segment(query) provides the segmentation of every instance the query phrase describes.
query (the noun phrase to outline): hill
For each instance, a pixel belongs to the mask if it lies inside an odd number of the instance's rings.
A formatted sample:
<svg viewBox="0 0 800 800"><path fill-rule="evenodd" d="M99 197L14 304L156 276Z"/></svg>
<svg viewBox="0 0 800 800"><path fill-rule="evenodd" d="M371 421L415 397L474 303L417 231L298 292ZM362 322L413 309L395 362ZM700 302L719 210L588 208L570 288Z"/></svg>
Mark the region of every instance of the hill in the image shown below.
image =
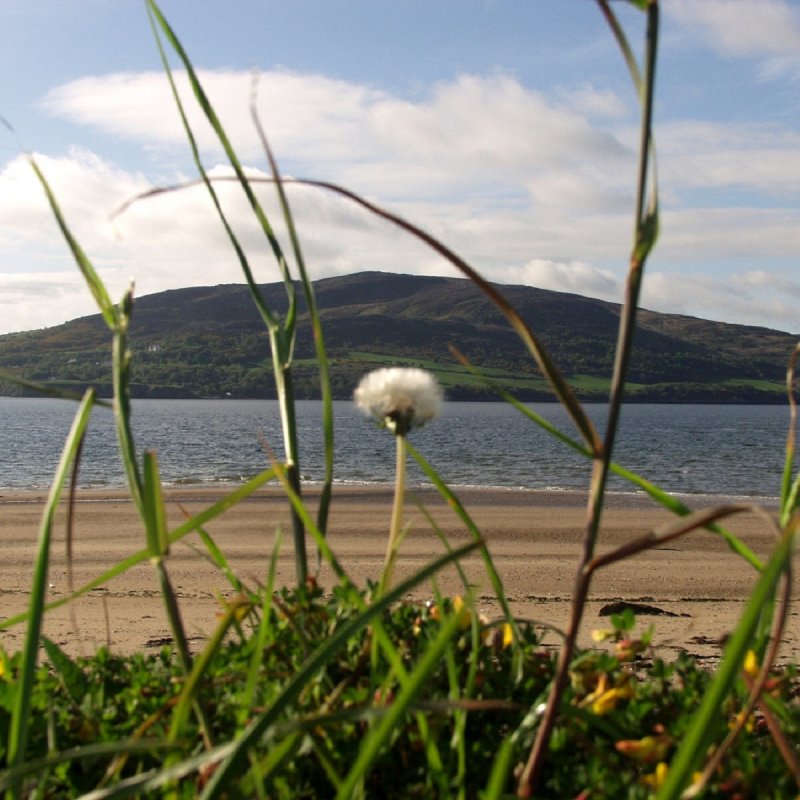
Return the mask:
<svg viewBox="0 0 800 800"><path fill-rule="evenodd" d="M447 348L451 342L493 379L526 400L552 400L549 389L519 340L496 309L469 280L369 272L315 281L315 292L323 323L335 396L348 399L361 373L384 364L419 365L436 371L451 399L489 399L494 396L454 361ZM130 334L134 396L146 397L273 397L267 335L246 287L237 284L166 291L136 299ZM711 322L684 316L641 311L635 339L627 400L642 402L702 402L765 403L786 401L783 385L787 360L797 338L790 334L757 327ZM582 399L602 401L606 399L621 306L595 299L523 286L501 286L501 290L541 338ZM42 330L0 336L0 366L33 380L71 389L93 384L101 394L110 395L110 339L100 315L94 315ZM304 308L299 321L295 381L298 397L319 396L310 327ZM283 314L287 306L283 285L276 283L260 287L270 306ZM21 393L17 386L0 383L0 394Z"/></svg>

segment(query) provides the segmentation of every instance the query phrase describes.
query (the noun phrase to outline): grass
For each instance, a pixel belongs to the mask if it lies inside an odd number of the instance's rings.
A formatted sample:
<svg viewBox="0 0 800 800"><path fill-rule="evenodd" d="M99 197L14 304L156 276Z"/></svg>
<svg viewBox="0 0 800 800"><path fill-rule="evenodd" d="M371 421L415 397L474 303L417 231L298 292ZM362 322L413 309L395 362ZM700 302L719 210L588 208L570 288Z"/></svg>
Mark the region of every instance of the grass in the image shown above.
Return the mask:
<svg viewBox="0 0 800 800"><path fill-rule="evenodd" d="M607 0L597 0L629 69L642 109L633 238L615 362L608 386L608 414L602 438L536 333L498 290L452 250L417 225L344 188L316 180L302 182L339 196L421 241L470 278L504 316L575 427L574 437L556 429L511 395L505 371L482 374L455 351L460 367L438 375L458 374L492 388L530 420L592 462L586 529L577 562L569 625L558 648L544 646L535 629L512 616L489 550L467 509L405 436L416 410L403 393L381 412L397 441L397 498L402 499L406 455L415 459L470 535L470 543L454 549L431 520L431 530L443 540L444 553L401 582L356 586L325 536L335 445L324 336L286 191L293 181L283 180L259 121L254 118L289 237L285 251L255 193L261 179L248 179L177 35L154 0L146 0L155 37L203 186L238 259L270 344L282 418L284 452L268 469L171 531L167 525L156 453L138 451L131 425L129 323L136 306L130 290L115 304L72 232L46 178L31 160L57 223L108 329L112 349L115 429L130 496L141 520L142 546L113 568L57 602L60 606L146 560L158 578L174 645L154 657L117 658L102 648L88 659L74 660L40 635L49 607L44 602L54 511L72 474L67 504L73 499L83 437L95 400L90 391L80 401L43 516L27 613L0 622L0 629L26 624L25 645L17 654L0 653L0 784L7 798L81 796L92 799L129 797L426 798L589 797L593 798L764 797L793 797L799 789L800 693L796 665L774 668L791 601L791 571L800 506L800 482L795 467L794 369L800 346L790 355L787 385L790 419L778 515L750 506L722 506L695 512L613 459L630 355L642 278L659 230L652 119L659 15L657 2L635 0L648 20L641 66ZM604 567L704 528L720 536L755 570L753 588L716 671L703 671L685 654L668 664L652 658L648 632L637 634L631 614L611 618L606 649L584 649L576 638L594 575ZM293 586L274 586L276 550L264 586L245 588L204 526L271 479L279 479L291 512L296 578ZM223 209L200 157L183 100L175 87L170 55L186 70L197 105L214 132L285 281L288 310L281 316L261 297L245 251ZM312 317L327 465L317 516L304 505L294 410L293 378L297 304L295 273ZM170 548L193 532L236 593L201 652L190 652L170 579ZM607 480L613 471L676 514L661 531L599 552ZM504 615L487 621L476 612L466 577L462 595L450 598L437 593L436 573L478 550ZM753 509L775 533L775 547L762 564L723 524L728 517ZM308 567L307 541L337 577L326 595ZM421 583L431 587L437 601L424 607L402 602ZM392 542L403 534L399 515L391 531ZM375 364L375 354L358 353L364 364Z"/></svg>

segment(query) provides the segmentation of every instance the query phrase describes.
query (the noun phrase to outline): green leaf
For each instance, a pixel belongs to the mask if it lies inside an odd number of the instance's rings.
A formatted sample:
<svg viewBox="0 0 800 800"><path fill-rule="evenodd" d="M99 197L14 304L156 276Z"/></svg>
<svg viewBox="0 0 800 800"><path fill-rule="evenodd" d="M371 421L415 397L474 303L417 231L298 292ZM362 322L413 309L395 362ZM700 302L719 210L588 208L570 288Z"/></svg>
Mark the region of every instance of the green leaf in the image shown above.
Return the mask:
<svg viewBox="0 0 800 800"><path fill-rule="evenodd" d="M47 637L42 636L41 641L48 659L53 668L60 678L63 686L74 704L80 705L88 689L87 679L83 671L57 644Z"/></svg>

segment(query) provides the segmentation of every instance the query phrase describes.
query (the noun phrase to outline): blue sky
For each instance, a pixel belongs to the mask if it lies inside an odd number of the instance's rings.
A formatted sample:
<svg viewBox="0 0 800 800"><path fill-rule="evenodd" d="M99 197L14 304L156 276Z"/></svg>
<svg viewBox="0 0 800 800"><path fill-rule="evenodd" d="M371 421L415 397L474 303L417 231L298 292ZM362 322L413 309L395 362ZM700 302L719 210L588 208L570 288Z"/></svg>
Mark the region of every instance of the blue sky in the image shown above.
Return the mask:
<svg viewBox="0 0 800 800"><path fill-rule="evenodd" d="M639 108L624 65L595 2L580 0L162 0L161 6L192 58L243 161L255 173L267 169L247 109L255 70L258 74L258 111L285 174L337 181L428 228L490 279L620 300L631 237ZM34 152L79 239L116 298L133 279L139 295L171 288L242 281L237 264L202 190L186 190L142 202L112 221L110 214L120 203L153 186L179 183L195 176L141 0L3 0L0 6L0 113L16 134L0 129L0 333L50 326L95 310L50 216L23 152ZM798 332L800 218L800 4L776 0L664 0L655 117L662 209L662 235L646 272L642 305L652 309ZM311 276L322 277L370 269L423 274L455 274L434 254L339 199L310 189L293 188L291 195ZM277 280L277 273L238 194L230 186L221 193L262 281ZM222 153L194 110L204 164L216 174L226 174ZM624 3L613 3L637 51L641 51L644 17Z"/></svg>

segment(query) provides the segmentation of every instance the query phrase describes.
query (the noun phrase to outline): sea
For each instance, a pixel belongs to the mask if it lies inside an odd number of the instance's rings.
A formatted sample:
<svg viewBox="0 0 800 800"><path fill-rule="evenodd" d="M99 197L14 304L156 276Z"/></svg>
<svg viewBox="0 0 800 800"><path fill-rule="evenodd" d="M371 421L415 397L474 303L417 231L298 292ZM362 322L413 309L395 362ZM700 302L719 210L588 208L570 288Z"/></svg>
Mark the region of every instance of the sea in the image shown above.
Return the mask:
<svg viewBox="0 0 800 800"><path fill-rule="evenodd" d="M623 408L614 460L676 494L768 498L778 497L784 460L789 412L787 406L634 404ZM409 437L450 486L516 489L583 490L589 485L590 462L506 404L491 402L447 402L440 417ZM163 482L170 486L234 486L269 466L268 449L282 457L282 433L277 401L266 400L134 400L132 420L137 451L156 450ZM50 485L77 406L71 402L57 399L0 397L0 490L42 490ZM391 434L367 418L348 401L334 402L336 483L366 485L392 483L394 475L394 446ZM111 411L97 407L93 412L79 470L80 487L115 488L125 485ZM297 406L301 474L308 484L323 480L323 448L320 401L300 401ZM536 403L529 406L574 439L579 437L562 407L555 403ZM605 404L587 404L587 412L602 433L608 409ZM428 481L417 465L410 460L408 482L422 486ZM637 491L628 483L614 476L608 490L623 493Z"/></svg>

